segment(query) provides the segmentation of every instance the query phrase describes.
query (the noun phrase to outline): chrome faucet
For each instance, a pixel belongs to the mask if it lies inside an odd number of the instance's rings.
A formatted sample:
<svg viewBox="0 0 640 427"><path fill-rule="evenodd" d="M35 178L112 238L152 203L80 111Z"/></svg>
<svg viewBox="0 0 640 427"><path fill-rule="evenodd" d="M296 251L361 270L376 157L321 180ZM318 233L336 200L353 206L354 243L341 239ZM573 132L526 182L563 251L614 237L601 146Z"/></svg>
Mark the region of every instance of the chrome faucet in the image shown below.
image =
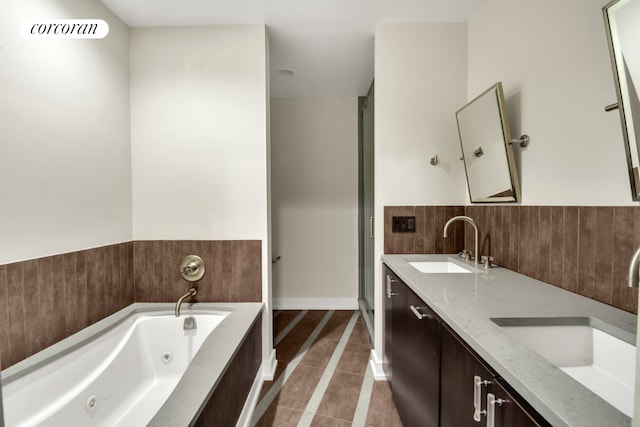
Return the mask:
<svg viewBox="0 0 640 427"><path fill-rule="evenodd" d="M479 253L479 234L477 225L475 221L471 218L467 216L455 216L447 221L444 227L443 238L447 238L447 232L448 228L453 222L460 221L464 221L472 225L474 229L474 237L475 241L474 248L475 252L474 263L478 265L478 260L480 256Z"/></svg>
<svg viewBox="0 0 640 427"><path fill-rule="evenodd" d="M628 275L628 286L631 288L635 288L639 287L639 279L640 247L633 255L629 266Z"/></svg>
<svg viewBox="0 0 640 427"><path fill-rule="evenodd" d="M183 301L185 299L190 296L194 296L198 293L195 287L192 287L186 294L179 298L176 304L175 309L175 316L178 317L180 316L180 308Z"/></svg>

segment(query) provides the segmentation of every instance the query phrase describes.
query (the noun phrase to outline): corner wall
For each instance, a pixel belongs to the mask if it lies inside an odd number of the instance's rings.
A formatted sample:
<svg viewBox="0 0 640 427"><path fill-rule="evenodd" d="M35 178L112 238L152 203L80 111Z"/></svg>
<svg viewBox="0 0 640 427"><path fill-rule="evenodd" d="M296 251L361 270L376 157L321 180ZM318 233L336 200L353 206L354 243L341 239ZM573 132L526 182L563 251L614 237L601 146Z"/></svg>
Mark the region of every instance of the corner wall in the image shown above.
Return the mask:
<svg viewBox="0 0 640 427"><path fill-rule="evenodd" d="M20 0L5 2L0 6L0 196L2 207L0 226L0 264L8 263L129 241L132 237L131 202L131 161L129 131L128 28L100 2ZM20 24L26 18L71 18L100 17L110 25L107 38L96 40L58 40L24 39L19 32Z"/></svg>
<svg viewBox="0 0 640 427"><path fill-rule="evenodd" d="M266 305L263 333L265 358L271 342L271 309L270 305L271 263L269 219L268 50L268 39L264 25L233 25L227 26L140 28L130 29L131 136L133 212L133 240L261 240L261 268L262 300Z"/></svg>
<svg viewBox="0 0 640 427"><path fill-rule="evenodd" d="M173 300L173 294L184 294L189 285L174 286L174 260L187 250L201 251L211 261L208 282L200 297L221 299L219 292L228 291L224 298L264 301L270 314L270 246L268 230L268 134L267 41L264 26L215 27L180 29L140 29L151 47L141 53L141 40L132 41L131 84L132 94L131 145L129 137L129 30L97 2L57 1L58 8L26 0L0 16L0 49L1 88L8 101L0 104L3 150L0 160L0 195L4 201L0 229L0 366L6 367L133 302L134 248L142 249L136 258L141 270L137 300ZM21 20L49 14L55 18L98 16L110 22L110 33L104 40L25 40L17 33ZM264 353L271 351L271 314L264 316ZM131 150L133 154L134 219L139 242L133 240ZM146 273L168 287L148 286ZM153 66L166 60L166 67L154 70ZM231 279L216 288L215 280ZM65 310L53 309L64 304Z"/></svg>
<svg viewBox="0 0 640 427"><path fill-rule="evenodd" d="M381 24L377 27L375 45L375 214L376 219L374 257L376 261L374 284L382 283L382 267L380 259L383 252L384 220L384 206L447 205L463 205L465 200L465 184L454 112L466 103L467 61L467 25L463 23L451 24ZM375 355L380 361L382 356L384 299L381 286L375 286ZM430 165L429 160L437 154L440 162L437 166Z"/></svg>
<svg viewBox="0 0 640 427"><path fill-rule="evenodd" d="M133 173L133 223L135 240L175 239L227 239L246 238L267 239L267 195L266 188L267 146L266 75L265 30L263 25L251 26L172 27L166 28L134 28L130 30L131 92L131 134Z"/></svg>

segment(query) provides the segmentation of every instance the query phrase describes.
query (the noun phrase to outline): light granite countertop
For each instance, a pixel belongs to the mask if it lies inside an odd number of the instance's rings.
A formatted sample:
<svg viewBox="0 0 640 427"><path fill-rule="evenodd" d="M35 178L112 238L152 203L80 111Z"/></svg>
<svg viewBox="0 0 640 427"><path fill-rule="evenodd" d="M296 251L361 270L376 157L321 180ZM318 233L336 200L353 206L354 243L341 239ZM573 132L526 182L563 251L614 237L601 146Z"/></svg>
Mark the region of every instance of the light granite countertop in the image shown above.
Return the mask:
<svg viewBox="0 0 640 427"><path fill-rule="evenodd" d="M480 266L477 273L465 274L435 273L422 273L410 265L410 261L434 261L450 259L474 268L473 262L466 262L455 255L382 255L383 262L438 314L458 335L548 421L554 426L593 427L631 426L631 419L532 350L509 335L490 319L492 318L587 317L600 329L635 346L636 323L637 319L635 315L503 268L497 267L486 270Z"/></svg>

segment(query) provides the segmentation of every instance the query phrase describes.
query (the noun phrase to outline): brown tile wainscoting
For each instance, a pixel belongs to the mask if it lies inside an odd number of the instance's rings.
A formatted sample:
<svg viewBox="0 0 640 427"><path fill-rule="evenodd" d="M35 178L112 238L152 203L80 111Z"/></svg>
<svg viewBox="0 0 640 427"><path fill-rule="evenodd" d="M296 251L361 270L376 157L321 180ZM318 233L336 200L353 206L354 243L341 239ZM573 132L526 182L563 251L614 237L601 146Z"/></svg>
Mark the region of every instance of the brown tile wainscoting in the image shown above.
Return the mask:
<svg viewBox="0 0 640 427"><path fill-rule="evenodd" d="M133 281L133 243L129 242L8 264L0 266L0 367L4 369L49 346L134 302Z"/></svg>
<svg viewBox="0 0 640 427"><path fill-rule="evenodd" d="M183 279L179 271L179 265L185 256L191 254L199 255L203 259L206 269L205 275L197 284L198 293L192 300L200 302L262 302L261 240L234 240L232 241L134 241L134 281L136 302L174 302L189 290L191 284Z"/></svg>
<svg viewBox="0 0 640 427"><path fill-rule="evenodd" d="M183 257L190 254L200 255L205 261L207 272L204 278L198 282L197 302L261 302L261 242L252 240L243 241L134 241L8 264L0 266L0 369L4 369L135 302L174 302L191 287L179 274L179 264Z"/></svg>
<svg viewBox="0 0 640 427"><path fill-rule="evenodd" d="M640 208L633 206L619 207L565 206L513 206L474 205L470 206L403 206L385 207L385 232L384 253L456 253L465 248L472 251L474 246L472 229L461 224L456 228L453 240L442 238L444 222L454 215L464 214L476 220L479 227L481 254L494 256L496 264L528 276L633 313L638 312L638 289L629 289L625 283L629 260L636 248L640 247ZM416 214L416 233L391 233L391 221L393 216L404 216ZM462 233L464 244L460 245L458 241Z"/></svg>

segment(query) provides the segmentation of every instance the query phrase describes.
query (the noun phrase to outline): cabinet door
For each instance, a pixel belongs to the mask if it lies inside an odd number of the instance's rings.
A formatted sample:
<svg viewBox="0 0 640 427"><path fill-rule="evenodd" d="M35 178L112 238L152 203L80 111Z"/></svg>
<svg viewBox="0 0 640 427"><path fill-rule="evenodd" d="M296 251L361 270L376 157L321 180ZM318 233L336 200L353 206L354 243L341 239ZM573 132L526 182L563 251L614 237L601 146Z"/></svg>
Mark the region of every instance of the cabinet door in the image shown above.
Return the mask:
<svg viewBox="0 0 640 427"><path fill-rule="evenodd" d="M397 276L393 275L393 280L391 284L391 310L392 334L391 361L392 381L390 385L394 397L394 401L402 407L402 401L396 397L408 394L405 390L406 385L401 378L403 377L402 368L406 363L407 354L403 349L410 345L407 333L407 318L406 314L407 296L407 287Z"/></svg>
<svg viewBox="0 0 640 427"><path fill-rule="evenodd" d="M392 382L392 349L393 345L392 324L392 303L391 286L392 274L388 267L384 266L383 288L384 302L384 344L383 365L383 369L390 385Z"/></svg>
<svg viewBox="0 0 640 427"><path fill-rule="evenodd" d="M491 389L492 399L495 403L490 406L490 400L487 401L488 411L488 418L493 411L494 422L493 427L530 427L549 426L549 424L540 416L519 396L514 392L510 391L510 387L500 379L496 379L493 383Z"/></svg>
<svg viewBox="0 0 640 427"><path fill-rule="evenodd" d="M395 384L394 393L397 393L398 411L405 427L439 427L440 387L440 320L437 316L417 295L407 288L407 304L403 310L406 317L406 329L401 333L405 344L397 349L402 355L402 362L395 365Z"/></svg>
<svg viewBox="0 0 640 427"><path fill-rule="evenodd" d="M383 368L390 386L393 387L393 368L394 364L393 360L394 348L394 329L401 327L402 320L395 320L399 323L394 326L394 317L397 318L397 314L406 303L406 295L401 292L405 286L400 280L388 267L384 266L384 279L383 281L385 301L384 305L385 309L384 330L385 334L384 343Z"/></svg>
<svg viewBox="0 0 640 427"><path fill-rule="evenodd" d="M480 412L486 410L486 395L487 387L494 377L493 372L478 359L458 338L448 326L443 325L441 336L441 415L441 427L475 427L486 425L485 416ZM480 392L479 399L474 399L474 391L476 387ZM476 384L475 377L479 377L481 383L479 388ZM474 403L479 403L480 407L476 409Z"/></svg>

